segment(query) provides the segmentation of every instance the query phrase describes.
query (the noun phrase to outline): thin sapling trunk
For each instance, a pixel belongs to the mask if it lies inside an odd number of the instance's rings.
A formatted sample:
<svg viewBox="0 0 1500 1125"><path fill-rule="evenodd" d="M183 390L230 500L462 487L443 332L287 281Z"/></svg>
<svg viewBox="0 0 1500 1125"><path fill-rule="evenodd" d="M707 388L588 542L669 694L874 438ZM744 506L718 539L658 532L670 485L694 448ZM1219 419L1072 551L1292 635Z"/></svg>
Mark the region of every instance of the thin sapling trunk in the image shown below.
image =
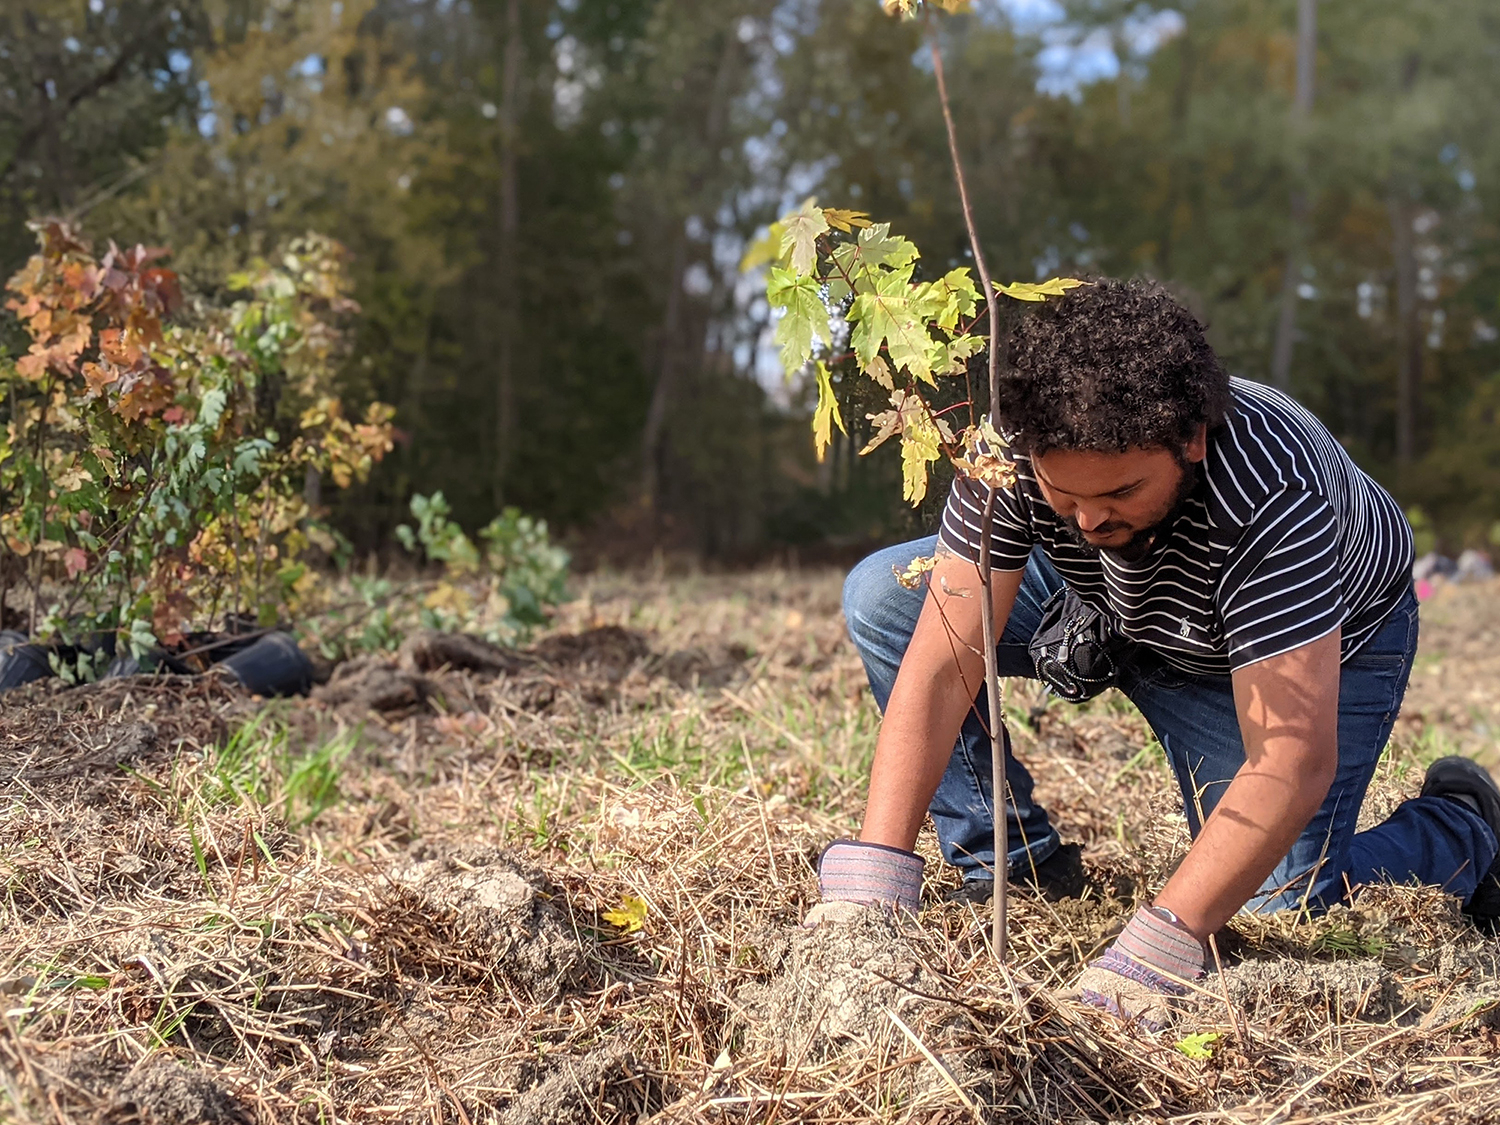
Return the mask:
<svg viewBox="0 0 1500 1125"><path fill-rule="evenodd" d="M1003 706L998 673L994 613L992 555L992 519L996 491L990 486L981 527L979 572L984 599L981 615L986 694L988 703L991 748L994 837L994 881L992 939L996 959L1004 963L1007 936L1008 846L1007 810L1009 806L1004 757ZM999 352L1001 333L999 304L984 259L965 180L936 32L930 16L927 29L937 89L945 123L949 150L971 250L988 312L989 327L988 366L989 403L992 419L999 388Z"/></svg>

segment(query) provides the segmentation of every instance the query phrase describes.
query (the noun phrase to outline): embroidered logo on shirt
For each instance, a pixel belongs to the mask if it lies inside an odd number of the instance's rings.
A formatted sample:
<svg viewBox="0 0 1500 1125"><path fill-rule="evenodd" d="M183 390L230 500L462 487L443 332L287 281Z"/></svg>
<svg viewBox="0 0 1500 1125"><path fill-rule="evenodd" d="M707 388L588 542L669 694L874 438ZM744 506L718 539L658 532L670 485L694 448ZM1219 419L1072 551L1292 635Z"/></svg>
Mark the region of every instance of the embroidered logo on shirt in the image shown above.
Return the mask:
<svg viewBox="0 0 1500 1125"><path fill-rule="evenodd" d="M1190 635L1192 628L1187 618L1183 618L1180 623L1179 636L1185 638Z"/></svg>

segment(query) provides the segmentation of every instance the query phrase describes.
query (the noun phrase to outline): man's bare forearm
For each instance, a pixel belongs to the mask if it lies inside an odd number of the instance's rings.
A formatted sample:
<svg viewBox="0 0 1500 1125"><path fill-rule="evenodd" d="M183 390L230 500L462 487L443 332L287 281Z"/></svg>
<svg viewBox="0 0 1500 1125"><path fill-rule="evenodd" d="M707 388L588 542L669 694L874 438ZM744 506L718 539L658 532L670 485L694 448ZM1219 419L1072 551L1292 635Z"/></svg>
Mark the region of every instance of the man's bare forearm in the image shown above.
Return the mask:
<svg viewBox="0 0 1500 1125"><path fill-rule="evenodd" d="M1334 633L1292 652L1236 673L1235 696L1247 757L1183 861L1155 902L1173 912L1200 940L1220 929L1260 888L1319 809L1329 790L1338 766L1337 734L1340 633Z"/></svg>
<svg viewBox="0 0 1500 1125"><path fill-rule="evenodd" d="M876 749L866 814L860 840L910 850L950 758L961 727L983 681L981 606L983 597L976 565L944 554L932 574L929 594L906 652L885 713ZM997 635L1002 632L1021 581L1023 571L995 573L994 602Z"/></svg>

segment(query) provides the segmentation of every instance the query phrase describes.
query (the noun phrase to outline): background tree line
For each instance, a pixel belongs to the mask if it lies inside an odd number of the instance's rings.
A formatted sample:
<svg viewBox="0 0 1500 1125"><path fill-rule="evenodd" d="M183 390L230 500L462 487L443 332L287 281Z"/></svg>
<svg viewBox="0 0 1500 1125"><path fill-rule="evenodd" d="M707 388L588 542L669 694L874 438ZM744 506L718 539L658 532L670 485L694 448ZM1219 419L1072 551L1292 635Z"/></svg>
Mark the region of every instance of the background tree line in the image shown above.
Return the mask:
<svg viewBox="0 0 1500 1125"><path fill-rule="evenodd" d="M443 491L468 527L514 503L620 556L662 543L729 557L781 544L867 541L911 529L933 513L901 511L894 451L856 458L866 436L856 423L821 466L810 455L806 389L779 385L761 286L738 271L742 252L767 223L805 197L866 211L916 242L933 272L968 259L920 24L893 22L870 0L19 0L0 12L0 270L8 277L31 252L30 216L68 214L96 238L168 245L189 289L212 297L234 269L288 236L318 229L351 248L361 314L356 345L341 376L346 398L393 402L402 442L369 483L341 500L340 522L363 548L382 545L413 492ZM983 239L1000 276L1149 273L1168 281L1210 325L1213 341L1233 373L1285 386L1324 419L1363 465L1431 519L1450 548L1487 541L1500 518L1500 11L1485 0L1191 0L1170 9L1114 0L981 2L941 31ZM851 423L872 408L840 388Z"/></svg>

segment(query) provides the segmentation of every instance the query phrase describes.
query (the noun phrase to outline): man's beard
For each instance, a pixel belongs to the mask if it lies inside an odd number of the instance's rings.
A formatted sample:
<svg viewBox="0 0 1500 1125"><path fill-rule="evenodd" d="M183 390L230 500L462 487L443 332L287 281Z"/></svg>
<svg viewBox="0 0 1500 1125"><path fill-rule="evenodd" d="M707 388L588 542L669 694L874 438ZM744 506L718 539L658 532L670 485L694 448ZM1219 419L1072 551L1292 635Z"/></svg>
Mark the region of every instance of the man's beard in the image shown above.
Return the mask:
<svg viewBox="0 0 1500 1125"><path fill-rule="evenodd" d="M1198 485L1200 473L1199 463L1189 461L1180 453L1176 453L1176 460L1182 472L1177 489L1166 513L1148 526L1136 531L1126 543L1116 547L1102 546L1091 543L1085 538L1074 517L1063 517L1061 522L1069 535L1080 546L1107 554L1121 562L1131 564L1141 561L1149 554L1161 534L1169 529L1179 518Z"/></svg>

